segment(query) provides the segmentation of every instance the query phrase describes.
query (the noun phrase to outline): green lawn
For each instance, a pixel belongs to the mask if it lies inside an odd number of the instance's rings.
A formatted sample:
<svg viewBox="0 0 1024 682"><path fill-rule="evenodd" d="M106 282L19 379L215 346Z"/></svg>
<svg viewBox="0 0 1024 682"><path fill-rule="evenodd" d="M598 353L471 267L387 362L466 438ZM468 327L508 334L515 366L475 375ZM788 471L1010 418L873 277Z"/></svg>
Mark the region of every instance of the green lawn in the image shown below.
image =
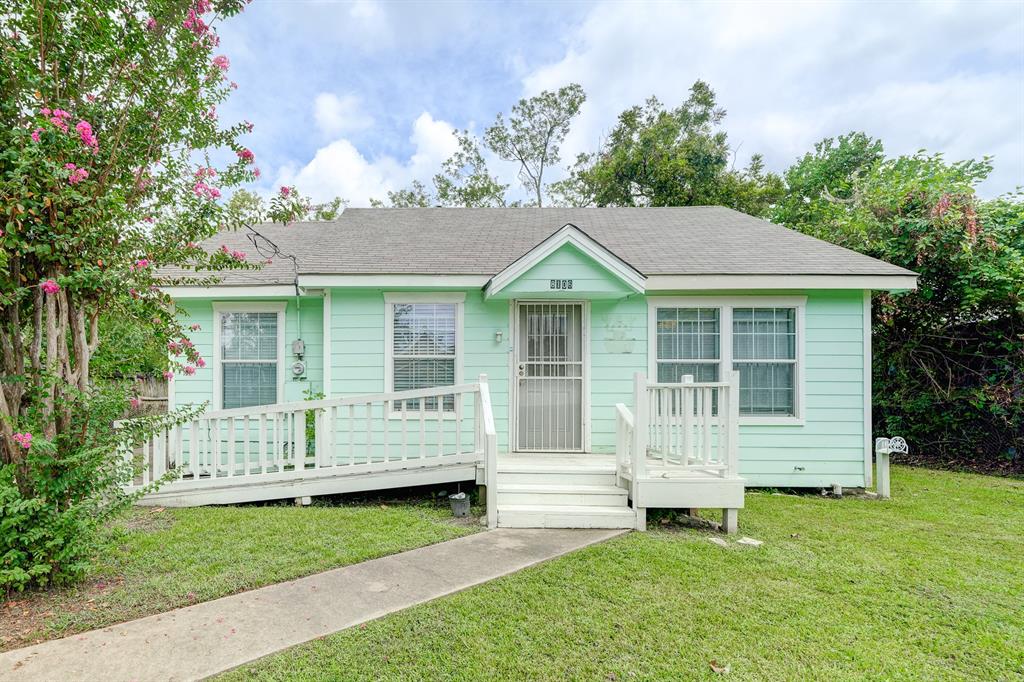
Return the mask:
<svg viewBox="0 0 1024 682"><path fill-rule="evenodd" d="M449 512L425 502L323 506L252 506L179 509L138 509L111 530L109 547L93 576L81 585L71 588L25 593L0 604L0 650L103 626L389 554L466 535L481 528L477 523L454 523Z"/></svg>
<svg viewBox="0 0 1024 682"><path fill-rule="evenodd" d="M716 678L709 661L729 667L728 679L804 680L809 679L1024 679L1024 481L902 468L893 471L893 501L753 493L740 517L741 533L765 541L762 547L715 546L705 531L661 528L644 534L634 533L476 588L296 648L225 675L223 680L490 679L670 680Z"/></svg>

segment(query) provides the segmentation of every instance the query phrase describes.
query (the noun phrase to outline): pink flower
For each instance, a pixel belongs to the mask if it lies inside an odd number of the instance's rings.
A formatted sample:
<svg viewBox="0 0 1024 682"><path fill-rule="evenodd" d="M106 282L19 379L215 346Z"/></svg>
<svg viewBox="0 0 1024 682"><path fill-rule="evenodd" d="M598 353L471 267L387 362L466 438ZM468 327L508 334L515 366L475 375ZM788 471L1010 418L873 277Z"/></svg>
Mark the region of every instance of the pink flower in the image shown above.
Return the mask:
<svg viewBox="0 0 1024 682"><path fill-rule="evenodd" d="M132 409L138 409L142 406L142 401L140 397L133 396L128 399L129 404Z"/></svg>
<svg viewBox="0 0 1024 682"><path fill-rule="evenodd" d="M56 293L60 290L60 286L57 282L52 279L48 279L40 283L40 287L44 293L51 295Z"/></svg>
<svg viewBox="0 0 1024 682"><path fill-rule="evenodd" d="M131 271L140 271L152 265L148 259L139 259L129 266Z"/></svg>
<svg viewBox="0 0 1024 682"><path fill-rule="evenodd" d="M186 375L191 376L195 374L196 370L196 368L190 365L186 365L183 370Z"/></svg>
<svg viewBox="0 0 1024 682"><path fill-rule="evenodd" d="M287 197L291 194L291 190L290 188L286 186L282 186L280 189L280 195L283 197Z"/></svg>
<svg viewBox="0 0 1024 682"><path fill-rule="evenodd" d="M230 255L234 260L239 261L245 261L246 257L246 253L239 251L232 251Z"/></svg>
<svg viewBox="0 0 1024 682"><path fill-rule="evenodd" d="M195 183L193 190L196 196L204 197L211 200L219 198L221 196L221 192L217 188L207 184L204 181L200 180Z"/></svg>
<svg viewBox="0 0 1024 682"><path fill-rule="evenodd" d="M256 178L260 178L261 176L261 172L259 168L258 167L254 169L253 173Z"/></svg>
<svg viewBox="0 0 1024 682"><path fill-rule="evenodd" d="M177 342L172 340L167 343L167 347L169 351L173 352L177 352L179 350L179 346Z"/></svg>
<svg viewBox="0 0 1024 682"><path fill-rule="evenodd" d="M172 371L168 370L163 373L164 378L168 381L172 381L174 377L174 373Z"/></svg>
<svg viewBox="0 0 1024 682"><path fill-rule="evenodd" d="M254 153L250 150L246 148L242 148L236 152L238 158L248 164L252 164L254 161Z"/></svg>
<svg viewBox="0 0 1024 682"><path fill-rule="evenodd" d="M227 56L223 55L219 55L212 60L212 64L218 69L222 71L227 71L230 66L230 62Z"/></svg>
<svg viewBox="0 0 1024 682"><path fill-rule="evenodd" d="M48 107L44 107L40 109L40 114L44 116L48 116L51 114L51 110Z"/></svg>
<svg viewBox="0 0 1024 682"><path fill-rule="evenodd" d="M157 29L158 25L157 21L153 17L149 17L146 22L145 25L148 30L152 31Z"/></svg>
<svg viewBox="0 0 1024 682"><path fill-rule="evenodd" d="M76 126L76 130L77 130L83 143L87 146L93 149L94 153L98 148L98 138L94 135L91 124L84 120L81 120Z"/></svg>
<svg viewBox="0 0 1024 682"><path fill-rule="evenodd" d="M201 329L201 325L197 323L192 323L194 324L190 325L190 330L193 331L198 331Z"/></svg>
<svg viewBox="0 0 1024 682"><path fill-rule="evenodd" d="M19 445L26 450L30 448L32 443L32 434L27 432L22 433L16 433L12 435L12 439Z"/></svg>
<svg viewBox="0 0 1024 682"><path fill-rule="evenodd" d="M64 168L70 171L68 179L70 185L74 185L87 178L89 175L88 171L84 168L78 168L74 163L67 163Z"/></svg>
<svg viewBox="0 0 1024 682"><path fill-rule="evenodd" d="M246 129L249 133L253 132L254 126L255 125L247 120L244 120L242 124Z"/></svg>
<svg viewBox="0 0 1024 682"><path fill-rule="evenodd" d="M204 368L206 365L206 363L204 359L200 357L197 357L195 361L196 365L200 368Z"/></svg>
<svg viewBox="0 0 1024 682"><path fill-rule="evenodd" d="M195 242L191 242L191 241L186 244L186 248L191 249L197 249L199 245Z"/></svg>
<svg viewBox="0 0 1024 682"><path fill-rule="evenodd" d="M40 133L44 131L44 129L38 126L31 134L31 139L35 142L40 142Z"/></svg>
<svg viewBox="0 0 1024 682"><path fill-rule="evenodd" d="M230 254L230 250L228 246L225 244L220 247L220 251L221 251L226 254Z"/></svg>

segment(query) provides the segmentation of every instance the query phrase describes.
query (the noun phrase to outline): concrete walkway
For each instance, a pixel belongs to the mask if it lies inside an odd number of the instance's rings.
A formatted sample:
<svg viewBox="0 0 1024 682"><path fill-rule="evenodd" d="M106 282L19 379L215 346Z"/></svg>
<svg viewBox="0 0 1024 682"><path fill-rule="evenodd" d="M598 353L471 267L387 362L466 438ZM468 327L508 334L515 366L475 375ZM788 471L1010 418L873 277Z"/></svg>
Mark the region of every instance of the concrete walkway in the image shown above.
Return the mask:
<svg viewBox="0 0 1024 682"><path fill-rule="evenodd" d="M216 674L286 648L497 578L625 532L617 530L562 530L498 529L358 564L97 630L0 654L0 681L102 681L193 680Z"/></svg>

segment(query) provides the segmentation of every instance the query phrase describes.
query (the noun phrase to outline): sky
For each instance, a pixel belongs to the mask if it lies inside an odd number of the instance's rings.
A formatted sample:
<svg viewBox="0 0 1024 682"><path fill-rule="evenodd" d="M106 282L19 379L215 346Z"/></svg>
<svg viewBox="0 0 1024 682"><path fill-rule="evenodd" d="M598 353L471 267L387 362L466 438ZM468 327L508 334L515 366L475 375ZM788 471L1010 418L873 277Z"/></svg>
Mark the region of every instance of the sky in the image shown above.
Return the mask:
<svg viewBox="0 0 1024 682"><path fill-rule="evenodd" d="M318 201L340 196L351 206L362 206L416 180L428 182L456 146L452 131L464 129L480 133L520 98L575 82L582 85L588 97L562 148L563 162L550 179L557 180L577 153L596 150L621 111L654 95L670 107L682 103L695 79L708 81L728 114L723 124L740 165L759 152L769 169L782 172L821 139L857 130L881 139L889 155L941 151L949 160L994 156L994 171L979 191L989 198L1024 186L1024 1L842 2L537 2L499 3L255 0L243 14L220 25L221 51L231 59L230 76L240 87L220 110L222 122L247 119L256 127L246 139L262 169L261 193L291 183ZM490 168L522 198L515 165L490 157Z"/></svg>

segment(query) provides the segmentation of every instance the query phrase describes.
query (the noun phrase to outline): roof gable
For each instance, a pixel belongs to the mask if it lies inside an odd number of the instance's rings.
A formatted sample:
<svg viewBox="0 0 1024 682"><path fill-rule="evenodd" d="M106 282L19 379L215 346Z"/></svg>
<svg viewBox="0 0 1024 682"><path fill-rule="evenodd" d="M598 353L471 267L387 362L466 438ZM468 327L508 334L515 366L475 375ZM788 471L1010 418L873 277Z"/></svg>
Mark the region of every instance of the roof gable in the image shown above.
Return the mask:
<svg viewBox="0 0 1024 682"><path fill-rule="evenodd" d="M572 295L574 291L594 296L620 297L645 291L643 274L574 225L568 223L528 251L491 278L485 288L485 296L491 298L525 294Z"/></svg>

